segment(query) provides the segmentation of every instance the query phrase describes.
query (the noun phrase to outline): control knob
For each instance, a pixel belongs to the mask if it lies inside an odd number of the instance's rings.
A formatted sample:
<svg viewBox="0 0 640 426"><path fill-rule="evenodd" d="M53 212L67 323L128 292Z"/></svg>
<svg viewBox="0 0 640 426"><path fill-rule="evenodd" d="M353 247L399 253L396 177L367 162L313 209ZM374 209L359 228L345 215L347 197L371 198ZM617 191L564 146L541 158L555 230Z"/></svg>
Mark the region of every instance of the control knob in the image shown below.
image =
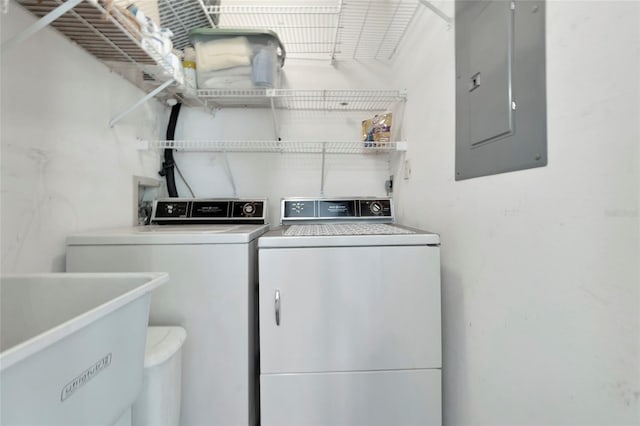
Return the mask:
<svg viewBox="0 0 640 426"><path fill-rule="evenodd" d="M380 202L375 201L370 204L369 208L372 214L376 215L380 215L382 213L383 209L383 208Z"/></svg>
<svg viewBox="0 0 640 426"><path fill-rule="evenodd" d="M254 215L256 211L256 207L254 203L247 203L243 205L242 211L244 215L248 216L252 216Z"/></svg>

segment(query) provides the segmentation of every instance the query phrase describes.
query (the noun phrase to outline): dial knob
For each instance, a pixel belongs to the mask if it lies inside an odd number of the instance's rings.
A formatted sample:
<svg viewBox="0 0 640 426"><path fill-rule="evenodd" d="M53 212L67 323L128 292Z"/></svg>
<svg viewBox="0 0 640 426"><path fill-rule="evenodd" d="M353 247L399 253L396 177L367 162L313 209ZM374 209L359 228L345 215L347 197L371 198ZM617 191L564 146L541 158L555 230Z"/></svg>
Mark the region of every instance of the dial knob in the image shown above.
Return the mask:
<svg viewBox="0 0 640 426"><path fill-rule="evenodd" d="M372 214L373 213L375 215L379 215L381 214L383 209L381 204L380 203L376 201L377 202L372 202L369 207Z"/></svg>
<svg viewBox="0 0 640 426"><path fill-rule="evenodd" d="M256 211L256 207L254 203L245 203L242 210L245 215L248 216L252 216L254 215Z"/></svg>

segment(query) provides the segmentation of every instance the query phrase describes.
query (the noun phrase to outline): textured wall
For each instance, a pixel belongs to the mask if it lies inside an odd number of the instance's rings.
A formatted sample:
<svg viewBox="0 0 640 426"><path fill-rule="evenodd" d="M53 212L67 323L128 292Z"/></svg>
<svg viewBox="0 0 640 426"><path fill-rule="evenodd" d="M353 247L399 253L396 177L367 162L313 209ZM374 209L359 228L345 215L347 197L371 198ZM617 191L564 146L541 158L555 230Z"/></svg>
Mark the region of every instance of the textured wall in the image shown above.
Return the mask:
<svg viewBox="0 0 640 426"><path fill-rule="evenodd" d="M165 125L166 111L155 101L146 104L112 128L108 127L108 120L145 95L120 77L109 72L106 67L51 28L45 28L7 53L2 55L1 82L1 203L2 273L62 271L64 267L64 240L67 234L93 228L131 225L133 218L133 174L156 177L159 166L158 154L147 151L136 151L136 138L158 138ZM9 13L0 15L2 27L2 40L6 40L34 21L34 17L14 3L9 3Z"/></svg>
<svg viewBox="0 0 640 426"><path fill-rule="evenodd" d="M640 6L639 2L547 1L547 98L549 163L548 167L454 182L455 143L454 30L425 10L415 25L396 64L398 84L409 88L405 133L410 144L411 179L397 183L401 221L442 233L442 253L444 341L444 410L446 425L638 425L640 420L639 192L640 93L638 79L640 72ZM453 4L446 1L445 10L452 11ZM517 2L518 7L527 7L527 2Z"/></svg>

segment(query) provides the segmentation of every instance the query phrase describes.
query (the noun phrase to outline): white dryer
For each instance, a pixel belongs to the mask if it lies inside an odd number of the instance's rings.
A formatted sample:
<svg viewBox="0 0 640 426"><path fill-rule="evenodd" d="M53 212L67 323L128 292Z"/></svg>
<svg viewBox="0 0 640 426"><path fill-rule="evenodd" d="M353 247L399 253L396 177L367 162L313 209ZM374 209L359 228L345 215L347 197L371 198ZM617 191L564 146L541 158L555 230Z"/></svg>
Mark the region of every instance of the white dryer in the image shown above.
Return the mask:
<svg viewBox="0 0 640 426"><path fill-rule="evenodd" d="M441 319L439 235L394 225L391 199L360 199L285 199L282 203L282 227L259 238L259 274L261 426L304 426L441 425Z"/></svg>
<svg viewBox="0 0 640 426"><path fill-rule="evenodd" d="M71 236L67 240L67 271L79 272L84 271L106 272L119 271L169 271L170 281L151 298L150 325L182 326L188 332L182 354L183 364L181 426L217 425L252 426L257 425L257 324L256 312L257 272L257 238L267 231L265 200L202 200L169 199L157 201L154 206L153 222L165 224L90 232Z"/></svg>

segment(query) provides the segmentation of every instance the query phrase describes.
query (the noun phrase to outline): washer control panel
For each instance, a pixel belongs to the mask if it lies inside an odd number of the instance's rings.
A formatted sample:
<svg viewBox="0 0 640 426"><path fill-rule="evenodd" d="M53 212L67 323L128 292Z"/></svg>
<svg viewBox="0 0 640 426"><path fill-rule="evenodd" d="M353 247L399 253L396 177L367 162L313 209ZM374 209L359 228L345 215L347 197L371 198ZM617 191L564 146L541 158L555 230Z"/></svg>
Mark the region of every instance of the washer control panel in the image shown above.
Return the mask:
<svg viewBox="0 0 640 426"><path fill-rule="evenodd" d="M388 198L333 198L311 199L295 198L283 199L281 208L283 224L299 222L357 221L393 222L393 215L392 200Z"/></svg>
<svg viewBox="0 0 640 426"><path fill-rule="evenodd" d="M154 200L151 222L155 224L219 224L224 223L228 224L239 223L262 224L266 223L266 200L262 199L195 199L168 198Z"/></svg>

